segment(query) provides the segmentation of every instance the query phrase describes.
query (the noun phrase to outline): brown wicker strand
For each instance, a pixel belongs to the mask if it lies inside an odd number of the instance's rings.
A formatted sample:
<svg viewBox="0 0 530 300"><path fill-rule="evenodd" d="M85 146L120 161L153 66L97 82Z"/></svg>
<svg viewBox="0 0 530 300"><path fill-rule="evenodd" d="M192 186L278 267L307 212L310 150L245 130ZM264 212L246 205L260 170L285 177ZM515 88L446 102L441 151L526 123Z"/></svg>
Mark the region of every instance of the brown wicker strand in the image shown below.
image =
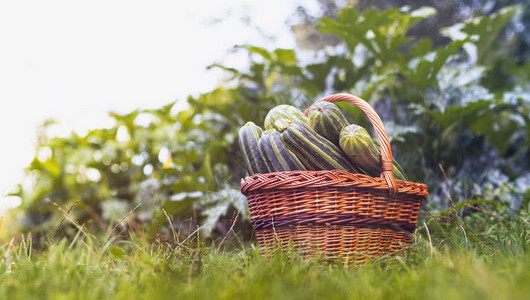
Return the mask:
<svg viewBox="0 0 530 300"><path fill-rule="evenodd" d="M331 171L303 171L281 172L262 174L256 174L242 180L241 190L244 194L254 190L279 189L290 189L300 187L329 187L333 186L348 187L369 188L379 190L388 190L388 186L383 179L361 174L354 174L339 170L333 170ZM425 184L420 184L412 182L398 180L396 183L399 194L414 194L426 197L428 196L427 187Z"/></svg>
<svg viewBox="0 0 530 300"><path fill-rule="evenodd" d="M382 255L398 251L403 249L411 242L411 235L403 231L395 232L393 229L367 226L365 227L353 226L324 226L303 227L290 227L286 228L280 227L264 229L256 232L257 239L262 247L262 253L267 254L278 250L279 245L285 250L292 245L303 255L307 257L323 256L330 260L335 260L340 259L344 262L346 261L356 264L361 264L374 259Z"/></svg>

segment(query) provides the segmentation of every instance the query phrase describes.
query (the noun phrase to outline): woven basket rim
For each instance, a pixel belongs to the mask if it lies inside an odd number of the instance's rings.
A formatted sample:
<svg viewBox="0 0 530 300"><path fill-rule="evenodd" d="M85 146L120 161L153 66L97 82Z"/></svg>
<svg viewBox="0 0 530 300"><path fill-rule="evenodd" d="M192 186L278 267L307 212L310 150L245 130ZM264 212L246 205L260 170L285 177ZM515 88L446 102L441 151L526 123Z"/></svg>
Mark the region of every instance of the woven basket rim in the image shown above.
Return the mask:
<svg viewBox="0 0 530 300"><path fill-rule="evenodd" d="M340 170L324 170L322 171L292 171L265 173L246 177L241 180L241 192L244 194L258 190L275 189L283 189L320 187L353 187L379 191L391 191L385 179L380 177L373 177L362 174L355 174ZM428 189L426 184L400 180L396 180L397 186L397 192L396 197L400 194L405 195L415 195L428 198Z"/></svg>

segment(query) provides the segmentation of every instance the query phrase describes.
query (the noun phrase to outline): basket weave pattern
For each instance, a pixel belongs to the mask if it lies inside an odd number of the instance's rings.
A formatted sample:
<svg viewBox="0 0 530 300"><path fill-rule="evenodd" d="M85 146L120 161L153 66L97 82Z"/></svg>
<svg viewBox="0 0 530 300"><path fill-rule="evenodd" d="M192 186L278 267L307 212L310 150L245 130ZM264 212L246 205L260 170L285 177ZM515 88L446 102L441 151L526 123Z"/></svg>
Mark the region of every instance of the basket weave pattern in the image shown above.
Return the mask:
<svg viewBox="0 0 530 300"><path fill-rule="evenodd" d="M264 254L277 250L281 244L285 251L291 242L301 254L308 257L320 256L330 260L343 260L358 264L366 262L367 260L375 258L383 254L390 253L401 250L411 242L411 234L387 228L375 227L349 226L327 225L287 227L269 228L256 231L256 236Z"/></svg>
<svg viewBox="0 0 530 300"><path fill-rule="evenodd" d="M417 215L422 201L427 195L427 185L403 181L397 181L398 194L389 196L387 183L383 178L375 178L360 174L352 174L344 171L334 170L332 171L300 171L257 174L242 180L241 191L247 196L253 225L260 245L268 249L273 249L280 243L285 246L291 242L299 247L308 256L319 254L333 258L349 256L349 261L365 262L369 257L400 250L410 242L411 233L415 228Z"/></svg>
<svg viewBox="0 0 530 300"><path fill-rule="evenodd" d="M253 226L259 243L264 251L277 249L280 244L284 249L290 244L295 246L305 256L321 255L331 259L339 258L356 263L362 263L372 258L403 249L410 243L412 234L416 227L417 217L422 201L429 197L426 184L395 180L392 170L392 154L389 140L381 120L371 106L363 100L355 96L347 94L337 94L318 100L331 102L346 101L358 106L368 117L372 123L381 146L381 177L374 177L337 170L323 171L298 171L257 174L241 180L241 192L247 197Z"/></svg>

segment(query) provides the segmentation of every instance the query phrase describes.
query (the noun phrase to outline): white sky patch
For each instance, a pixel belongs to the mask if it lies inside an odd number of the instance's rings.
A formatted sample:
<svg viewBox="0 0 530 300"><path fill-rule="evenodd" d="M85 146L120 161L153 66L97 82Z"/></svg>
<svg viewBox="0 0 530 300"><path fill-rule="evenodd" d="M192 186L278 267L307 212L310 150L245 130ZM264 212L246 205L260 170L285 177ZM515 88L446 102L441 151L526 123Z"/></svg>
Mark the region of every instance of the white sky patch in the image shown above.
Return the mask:
<svg viewBox="0 0 530 300"><path fill-rule="evenodd" d="M297 4L314 5L314 1L242 1L142 1L120 0L109 1L33 0L1 1L0 4L0 104L0 189L22 182L23 168L29 165L35 153L36 129L46 118L58 119L58 124L52 126L53 135L66 136L73 130L82 134L88 129L114 126L106 112L126 113L138 108L157 108L176 100L184 100L188 94L196 95L214 88L224 76L220 70L205 70L209 64L225 62L231 66L244 64L245 56L227 55L234 44L250 44L268 47L293 48L296 44L285 22L294 12ZM274 40L267 39L254 28L245 26L241 15L248 15L252 25L260 27L265 36L274 36ZM182 101L179 107L186 107Z"/></svg>

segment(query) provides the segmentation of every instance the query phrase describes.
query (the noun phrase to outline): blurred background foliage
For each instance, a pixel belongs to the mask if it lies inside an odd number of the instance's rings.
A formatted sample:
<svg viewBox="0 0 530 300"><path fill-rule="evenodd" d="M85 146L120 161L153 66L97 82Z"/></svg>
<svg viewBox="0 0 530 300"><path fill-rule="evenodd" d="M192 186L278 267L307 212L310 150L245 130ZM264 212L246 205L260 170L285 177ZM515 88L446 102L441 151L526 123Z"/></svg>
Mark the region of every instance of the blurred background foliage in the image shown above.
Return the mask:
<svg viewBox="0 0 530 300"><path fill-rule="evenodd" d="M47 121L39 129L39 139L34 160L26 171L31 184L21 185L17 193L23 200L22 205L9 214L8 233L29 232L38 237L55 235L74 236L78 230L67 221L58 229L64 215L52 202L56 203L94 234L106 232L127 215L127 226L152 234L166 235L170 233L169 219L180 234L187 235L201 225L201 237L224 237L237 217L235 232L243 238L251 237L246 200L239 191L240 179L246 176L239 154L237 135L239 127L250 120L261 126L268 110L279 104L291 104L303 109L320 97L339 92L351 93L360 96L373 105L384 121L391 140L394 154L412 181L427 183L431 195L426 205L429 210L442 212L452 204L468 200L494 202L499 210L528 211L530 200L530 65L529 61L530 29L530 5L525 1L351 1L319 0L321 11L312 16L301 6L289 21L298 44L297 49L266 49L256 45L237 45L236 50L248 53L248 67L242 70L222 65L211 65L226 71L226 80L212 91L187 99L187 109L175 110L175 102L154 110L137 110L125 115L110 113L116 124L110 128L94 129L85 134L72 133L69 137L52 137L47 131L54 121ZM341 104L351 121L368 128L368 121L357 108Z"/></svg>

